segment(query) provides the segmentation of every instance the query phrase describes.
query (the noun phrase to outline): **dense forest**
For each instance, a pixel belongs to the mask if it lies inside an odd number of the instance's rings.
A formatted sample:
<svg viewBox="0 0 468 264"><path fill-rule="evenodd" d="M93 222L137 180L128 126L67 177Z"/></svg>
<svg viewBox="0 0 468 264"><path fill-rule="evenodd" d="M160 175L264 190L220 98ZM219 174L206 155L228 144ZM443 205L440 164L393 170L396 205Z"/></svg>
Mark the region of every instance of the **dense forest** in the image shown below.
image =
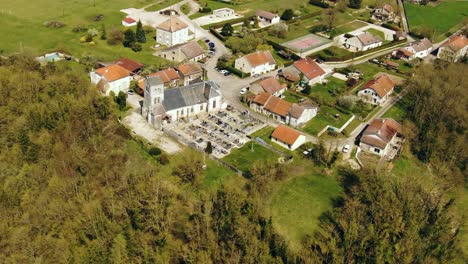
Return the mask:
<svg viewBox="0 0 468 264"><path fill-rule="evenodd" d="M20 55L0 60L0 192L0 258L3 263L444 263L463 258L459 243L459 234L463 219L453 208L452 188L448 181L460 186L466 173L466 75L467 69L438 68L439 75L431 74L432 68L422 69L421 76L430 80L420 81L418 76L408 85L416 87L409 92L408 97L416 97L409 121L416 130L409 137L415 147L411 149L425 162L448 162L445 170L436 170L440 175L427 184L426 175L419 175L406 179L392 177L388 173L375 170L353 171L339 169L337 173L344 191L334 202L336 208L322 216L320 231L305 240L303 250L291 250L281 236L274 231L271 218L262 210L261 198L271 185L288 177L288 169L274 164L260 164L252 169L252 174L243 187L223 186L213 192L201 192L197 186L203 174L200 156L187 149L182 160L171 157L164 161L149 158L141 148L133 147L137 144L119 124L117 106L110 98L100 96L90 84L85 74L65 64L49 64L42 67L26 56ZM439 100L450 100L448 110L431 101L434 94L440 94ZM445 86L437 85L439 77L449 83ZM427 140L438 141L434 147ZM429 103L434 109L424 109Z"/></svg>

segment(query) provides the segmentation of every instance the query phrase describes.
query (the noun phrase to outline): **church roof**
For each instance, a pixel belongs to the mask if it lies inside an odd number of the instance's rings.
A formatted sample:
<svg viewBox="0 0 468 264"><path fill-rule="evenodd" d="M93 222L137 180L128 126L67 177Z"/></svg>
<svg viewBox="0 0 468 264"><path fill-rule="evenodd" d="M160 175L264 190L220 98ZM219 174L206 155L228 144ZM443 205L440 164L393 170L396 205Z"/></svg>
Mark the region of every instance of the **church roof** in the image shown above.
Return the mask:
<svg viewBox="0 0 468 264"><path fill-rule="evenodd" d="M211 81L206 81L193 84L186 86L170 89L164 90L164 96L163 105L165 110L169 111L180 108L208 102L209 99L220 96L219 87L215 82Z"/></svg>

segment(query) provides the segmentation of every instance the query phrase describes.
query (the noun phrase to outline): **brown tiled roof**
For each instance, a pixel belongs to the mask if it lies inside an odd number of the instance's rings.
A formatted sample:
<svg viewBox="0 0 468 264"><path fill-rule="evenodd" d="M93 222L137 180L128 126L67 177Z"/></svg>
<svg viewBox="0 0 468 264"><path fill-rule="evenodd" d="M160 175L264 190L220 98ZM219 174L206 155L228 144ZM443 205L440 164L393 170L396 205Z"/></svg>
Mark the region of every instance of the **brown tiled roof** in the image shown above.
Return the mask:
<svg viewBox="0 0 468 264"><path fill-rule="evenodd" d="M399 64L395 62L389 60L385 60L384 63L384 64L389 66L396 67L398 68L399 66Z"/></svg>
<svg viewBox="0 0 468 264"><path fill-rule="evenodd" d="M276 64L276 63L273 57L270 52L271 51L258 51L244 56L244 57L250 65L252 67L258 67L256 66L267 64L272 65Z"/></svg>
<svg viewBox="0 0 468 264"><path fill-rule="evenodd" d="M202 71L202 68L198 63L194 62L187 62L189 63L182 64L175 67L182 75L186 76L194 74L199 73Z"/></svg>
<svg viewBox="0 0 468 264"><path fill-rule="evenodd" d="M368 32L364 32L356 36L363 45L365 46L380 42L382 41L380 37L379 36L375 36L372 34Z"/></svg>
<svg viewBox="0 0 468 264"><path fill-rule="evenodd" d="M175 80L177 80L181 77L180 76L177 71L173 68L169 68L153 73L149 74L148 77L160 77L161 79L165 84ZM143 89L144 87L144 78L143 78L138 81L138 86Z"/></svg>
<svg viewBox="0 0 468 264"><path fill-rule="evenodd" d="M325 74L325 71L314 61L310 59L302 59L294 62L294 66L301 72L302 72L307 79L311 80L321 75Z"/></svg>
<svg viewBox="0 0 468 264"><path fill-rule="evenodd" d="M387 11L388 12L393 12L393 7L391 5L387 4L386 3L383 7L383 9Z"/></svg>
<svg viewBox="0 0 468 264"><path fill-rule="evenodd" d="M292 105L291 103L274 96L270 96L264 107L264 109L269 111L275 114L285 117L288 115L290 108L291 110Z"/></svg>
<svg viewBox="0 0 468 264"><path fill-rule="evenodd" d="M257 10L256 12L256 16L262 17L271 20L279 15L277 15L277 14L262 10Z"/></svg>
<svg viewBox="0 0 468 264"><path fill-rule="evenodd" d="M401 48L397 51L408 57L410 57L414 55L415 54L410 51L404 48Z"/></svg>
<svg viewBox="0 0 468 264"><path fill-rule="evenodd" d="M274 77L269 77L259 82L260 86L262 87L265 92L273 94L276 92L281 90L285 88L285 85L283 85Z"/></svg>
<svg viewBox="0 0 468 264"><path fill-rule="evenodd" d="M119 65L124 68L131 72L133 72L144 67L144 65L136 61L128 59L129 58L119 58L116 62L115 60L115 64Z"/></svg>
<svg viewBox="0 0 468 264"><path fill-rule="evenodd" d="M182 51L188 60L192 59L204 54L205 52L203 48L195 41L193 41L183 45L180 47Z"/></svg>
<svg viewBox="0 0 468 264"><path fill-rule="evenodd" d="M300 118L305 109L305 108L298 104L296 104L294 103L291 108L289 112L291 117L296 118L296 119Z"/></svg>
<svg viewBox="0 0 468 264"><path fill-rule="evenodd" d="M449 40L442 45L443 47L447 47L456 52L457 52L462 49L466 46L468 45L468 40L465 36L461 35L457 35L450 37Z"/></svg>
<svg viewBox="0 0 468 264"><path fill-rule="evenodd" d="M132 18L128 17L127 16L124 20L123 18L123 21L129 24L137 22L137 21Z"/></svg>
<svg viewBox="0 0 468 264"><path fill-rule="evenodd" d="M272 95L268 93L261 93L256 96L255 97L253 101L257 104L262 105L262 106L265 105L265 104Z"/></svg>
<svg viewBox="0 0 468 264"><path fill-rule="evenodd" d="M386 147L391 140L400 129L400 124L391 118L385 119L377 119L373 120L363 133L360 141L366 144L377 147L382 149Z"/></svg>
<svg viewBox="0 0 468 264"><path fill-rule="evenodd" d="M286 68L280 73L286 79L290 81L295 82L300 81L300 77L299 72L295 67L291 66Z"/></svg>
<svg viewBox="0 0 468 264"><path fill-rule="evenodd" d="M130 72L124 68L118 65L114 64L109 66L97 69L95 72L104 77L105 77L108 82L111 82L130 76Z"/></svg>
<svg viewBox="0 0 468 264"><path fill-rule="evenodd" d="M170 16L170 18L165 21L157 26L158 29L161 29L170 32L175 32L188 27L189 26L177 17L175 16Z"/></svg>
<svg viewBox="0 0 468 264"><path fill-rule="evenodd" d="M395 85L388 75L383 75L378 78L374 80L371 80L364 85L360 90L371 89L375 91L380 97L384 97L386 95L393 89Z"/></svg>
<svg viewBox="0 0 468 264"><path fill-rule="evenodd" d="M274 131L271 136L276 139L287 144L293 145L296 141L301 135L302 134L295 130L283 125L279 125Z"/></svg>

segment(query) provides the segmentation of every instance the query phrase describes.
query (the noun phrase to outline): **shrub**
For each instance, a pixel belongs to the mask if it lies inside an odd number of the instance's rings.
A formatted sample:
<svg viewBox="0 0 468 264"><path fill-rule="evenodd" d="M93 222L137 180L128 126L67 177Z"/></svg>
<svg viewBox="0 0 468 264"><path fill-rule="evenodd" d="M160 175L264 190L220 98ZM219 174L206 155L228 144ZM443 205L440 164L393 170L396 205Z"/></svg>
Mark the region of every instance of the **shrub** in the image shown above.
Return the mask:
<svg viewBox="0 0 468 264"><path fill-rule="evenodd" d="M47 21L43 24L47 27L56 28L61 28L65 26L65 24L59 21Z"/></svg>
<svg viewBox="0 0 468 264"><path fill-rule="evenodd" d="M200 9L199 7L199 12L202 13L211 13L212 9L209 7L201 7Z"/></svg>
<svg viewBox="0 0 468 264"><path fill-rule="evenodd" d="M143 51L142 50L142 45L140 43L136 42L135 42L131 44L131 49L135 52Z"/></svg>
<svg viewBox="0 0 468 264"><path fill-rule="evenodd" d="M291 20L293 18L294 14L293 10L291 9L286 9L281 16L281 19L287 21L287 20Z"/></svg>
<svg viewBox="0 0 468 264"><path fill-rule="evenodd" d="M107 43L111 45L116 45L123 42L124 36L123 32L119 29L115 27L111 29L108 36Z"/></svg>
<svg viewBox="0 0 468 264"><path fill-rule="evenodd" d="M329 6L328 4L323 2L320 0L310 0L309 3L309 4L320 7L324 8L328 8Z"/></svg>
<svg viewBox="0 0 468 264"><path fill-rule="evenodd" d="M158 160L160 164L165 165L169 163L169 158L167 154L163 153L159 155Z"/></svg>
<svg viewBox="0 0 468 264"><path fill-rule="evenodd" d="M321 24L313 26L310 28L310 32L313 33L325 31L329 28L325 25Z"/></svg>
<svg viewBox="0 0 468 264"><path fill-rule="evenodd" d="M160 149L157 147L151 147L148 152L151 156L157 156L161 154L162 153L161 149Z"/></svg>
<svg viewBox="0 0 468 264"><path fill-rule="evenodd" d="M72 32L78 33L79 32L86 32L88 29L89 28L85 25L78 25L74 27L73 26Z"/></svg>

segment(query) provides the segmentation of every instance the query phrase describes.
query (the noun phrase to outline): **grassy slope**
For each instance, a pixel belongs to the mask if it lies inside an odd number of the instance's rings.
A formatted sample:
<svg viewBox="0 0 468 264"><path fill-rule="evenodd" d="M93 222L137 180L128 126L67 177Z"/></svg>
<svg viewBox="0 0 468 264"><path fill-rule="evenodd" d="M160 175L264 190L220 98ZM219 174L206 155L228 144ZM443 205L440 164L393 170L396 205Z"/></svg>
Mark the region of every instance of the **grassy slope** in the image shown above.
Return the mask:
<svg viewBox="0 0 468 264"><path fill-rule="evenodd" d="M87 33L72 33L72 27L79 25L87 25L91 28L100 29L103 23L106 27L108 33L113 26L121 28L121 20L126 15L118 10L131 7L141 7L155 2L151 0L113 0L111 6L107 0L95 0L97 6L93 7L93 1L72 1L64 4L64 1L41 0L35 1L8 1L2 0L1 7L6 13L0 13L4 21L0 31L1 36L8 36L8 41L0 42L0 50L6 53L14 53L23 49L37 55L50 51L62 49L76 56L87 54L95 55L105 60L111 60L123 56L139 60L144 63L158 65L167 62L162 59L152 56L152 51L149 47L153 42L152 36L147 36L148 42L144 46L144 51L137 53L121 46L111 46L95 37L97 45L92 47L86 44L79 43L79 39ZM60 21L66 24L64 28L54 29L43 26L44 21ZM98 22L94 22L94 17L99 14L104 15L104 19Z"/></svg>
<svg viewBox="0 0 468 264"><path fill-rule="evenodd" d="M255 162L270 161L277 161L279 157L277 154L255 142L253 144L253 149L251 141L240 148L232 150L230 154L222 159L244 172L249 170Z"/></svg>
<svg viewBox="0 0 468 264"><path fill-rule="evenodd" d="M331 208L332 204L332 199L338 196L341 190L337 181L332 176L325 176L313 173L294 178L284 183L274 194L271 201L271 211L274 227L289 242L293 249L298 249L303 238L307 235L311 235L317 230L319 222L320 215Z"/></svg>
<svg viewBox="0 0 468 264"><path fill-rule="evenodd" d="M462 22L462 20L468 16L467 9L468 11L468 1L446 1L440 3L435 7L428 5L425 6L412 4L405 2L405 7L408 19L409 25L412 29L423 26L427 26L435 29L438 35L442 35Z"/></svg>

